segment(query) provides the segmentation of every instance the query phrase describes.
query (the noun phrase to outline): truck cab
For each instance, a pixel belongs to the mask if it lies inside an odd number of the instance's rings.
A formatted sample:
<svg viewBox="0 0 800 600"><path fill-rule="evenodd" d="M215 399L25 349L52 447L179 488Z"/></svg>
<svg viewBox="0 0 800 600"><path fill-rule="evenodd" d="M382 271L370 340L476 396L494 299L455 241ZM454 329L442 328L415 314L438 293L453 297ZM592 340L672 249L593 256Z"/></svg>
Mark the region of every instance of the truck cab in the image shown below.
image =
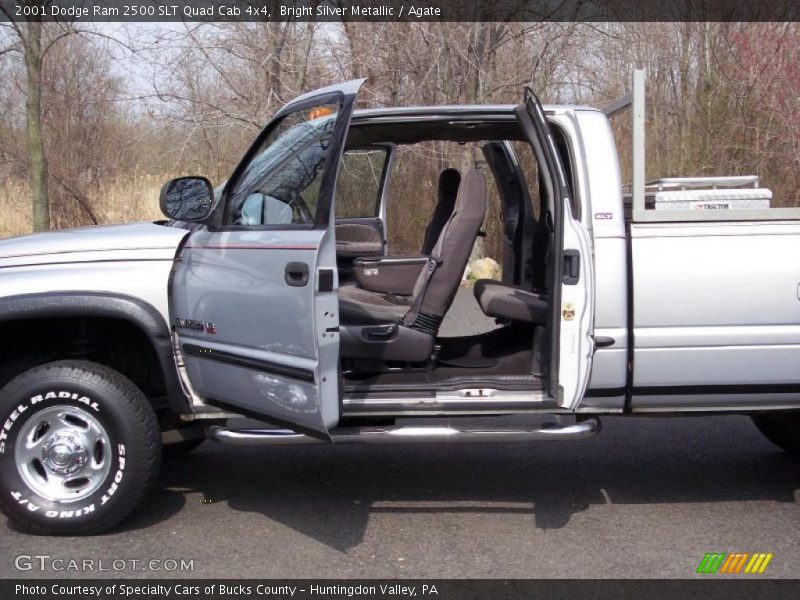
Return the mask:
<svg viewBox="0 0 800 600"><path fill-rule="evenodd" d="M360 81L305 95L281 110L244 158L212 209L208 185L197 201L187 201L198 180L182 179L167 184L163 205L172 217L187 221L202 202L210 208L203 230L190 234L183 246L171 280L170 315L183 359L186 384L204 403L269 421L320 439L334 439L341 424L402 415L500 414L521 410L575 410L588 384L593 352L594 274L589 228L580 220L581 200L562 160L570 160L568 139L552 125L537 98L528 90L520 106L390 109L354 112L352 108ZM387 202L392 156L399 147L438 139L480 146L493 176L489 182L481 170L469 169L451 191L450 214L442 214L427 253L414 256L386 256L384 205L374 215L337 221L337 202L348 203L347 165L362 153L374 152L374 172L382 174L375 196L376 205ZM503 281L477 281L474 297L485 314L501 322L501 327L477 336L439 337L439 327L458 289L473 246L482 229L491 185L504 210L507 242ZM538 176L538 221L533 215L530 186L519 167L511 141L526 141L534 151ZM563 110L559 117L567 122L575 115ZM355 247L365 255L352 258Z"/></svg>

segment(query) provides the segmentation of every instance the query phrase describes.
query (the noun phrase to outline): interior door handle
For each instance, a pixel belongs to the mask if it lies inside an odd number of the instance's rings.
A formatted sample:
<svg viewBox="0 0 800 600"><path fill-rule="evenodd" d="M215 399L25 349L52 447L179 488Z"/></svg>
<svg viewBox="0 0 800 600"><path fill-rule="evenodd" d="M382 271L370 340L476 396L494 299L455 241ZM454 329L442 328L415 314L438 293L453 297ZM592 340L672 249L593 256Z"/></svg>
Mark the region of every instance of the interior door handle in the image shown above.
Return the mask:
<svg viewBox="0 0 800 600"><path fill-rule="evenodd" d="M309 280L309 268L306 263L298 262L291 262L286 264L285 269L285 281L289 286L296 287L302 287L307 285Z"/></svg>

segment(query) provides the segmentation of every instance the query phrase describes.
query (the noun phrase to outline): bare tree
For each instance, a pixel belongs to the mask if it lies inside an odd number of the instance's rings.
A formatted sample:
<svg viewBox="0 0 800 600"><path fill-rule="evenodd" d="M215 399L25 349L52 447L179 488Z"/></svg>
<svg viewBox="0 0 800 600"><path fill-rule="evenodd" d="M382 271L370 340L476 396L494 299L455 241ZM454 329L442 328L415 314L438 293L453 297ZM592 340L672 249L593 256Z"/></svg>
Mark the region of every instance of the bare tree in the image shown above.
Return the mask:
<svg viewBox="0 0 800 600"><path fill-rule="evenodd" d="M28 23L18 23L1 7L10 22L2 25L12 32L12 40L2 51L3 53L18 52L23 54L26 74L26 124L30 169L32 200L33 226L36 231L49 230L49 204L47 170L47 159L45 154L41 114L42 83L41 79L44 57L53 41L43 41L43 24L40 17L32 17ZM40 2L30 2L30 4L44 5Z"/></svg>
<svg viewBox="0 0 800 600"><path fill-rule="evenodd" d="M23 0L22 4L39 7L43 10L27 17L27 22L22 22L7 12L4 6L0 7L8 22L2 23L5 44L0 50L0 55L16 53L22 56L25 73L25 114L27 141L27 154L30 174L32 205L32 224L34 231L48 230L51 225L51 202L49 184L49 168L43 119L43 77L46 70L48 58L63 41L78 34L97 36L103 38L109 37L99 32L80 28L71 23L43 23L42 16L50 3L46 0ZM71 193L95 222L96 217L84 198L80 199L75 192Z"/></svg>
<svg viewBox="0 0 800 600"><path fill-rule="evenodd" d="M167 177L194 171L223 180L260 129L283 103L300 93L347 78L369 78L359 95L358 106L519 103L524 85L531 86L544 101L601 105L626 92L632 67L648 71L647 176L758 173L774 192L776 205L800 204L797 168L800 144L799 72L800 27L795 23L398 23L284 23L270 22L186 24L183 29L132 26L136 78L149 71L148 89L121 74L107 47L96 44L102 33L71 24L0 22L0 166L11 175L0 186L21 181L32 191L35 229L136 217L154 204L143 191L135 207L109 206L111 184L121 190L148 190ZM403 186L393 190L388 229L402 247L416 248L432 204L437 174L446 167L485 168L479 146L437 142L401 147L395 167ZM484 243L488 255L500 253L500 214L495 203L490 203ZM615 125L624 171L628 165L629 129L624 119Z"/></svg>

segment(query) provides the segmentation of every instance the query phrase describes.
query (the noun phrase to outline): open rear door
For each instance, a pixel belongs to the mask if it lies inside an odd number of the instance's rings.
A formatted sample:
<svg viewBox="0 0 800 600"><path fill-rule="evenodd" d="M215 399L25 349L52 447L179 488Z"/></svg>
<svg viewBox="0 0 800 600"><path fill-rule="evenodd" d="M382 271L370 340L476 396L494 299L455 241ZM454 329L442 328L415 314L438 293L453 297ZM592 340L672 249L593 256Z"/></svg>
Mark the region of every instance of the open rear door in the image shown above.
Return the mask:
<svg viewBox="0 0 800 600"><path fill-rule="evenodd" d="M302 96L282 108L270 122L234 172L205 230L192 233L179 255L171 282L170 314L193 389L209 403L324 439L330 439L329 430L338 423L340 407L338 381L339 340L335 228L332 206L338 171L356 95L363 79L325 88Z"/></svg>
<svg viewBox="0 0 800 600"><path fill-rule="evenodd" d="M492 171L500 196L503 218L503 238L504 247L502 271L503 283L531 288L533 284L532 258L534 249L533 242L537 224L532 212L532 204L527 183L511 142L507 140L489 142L482 147L483 154Z"/></svg>
<svg viewBox="0 0 800 600"><path fill-rule="evenodd" d="M546 213L540 217L546 220L550 234L547 273L550 309L549 334L550 349L549 392L563 408L575 409L583 396L589 381L593 351L593 326L594 302L593 264L589 233L573 215L570 188L543 108L535 94L526 86L523 103L515 108L515 113L535 153L547 199Z"/></svg>

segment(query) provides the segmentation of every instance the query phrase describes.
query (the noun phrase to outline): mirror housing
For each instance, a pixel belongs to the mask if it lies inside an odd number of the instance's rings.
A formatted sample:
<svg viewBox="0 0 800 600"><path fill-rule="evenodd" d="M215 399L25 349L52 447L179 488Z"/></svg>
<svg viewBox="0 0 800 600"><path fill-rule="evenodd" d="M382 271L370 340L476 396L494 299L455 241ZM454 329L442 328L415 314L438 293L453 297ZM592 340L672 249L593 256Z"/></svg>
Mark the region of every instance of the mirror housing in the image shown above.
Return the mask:
<svg viewBox="0 0 800 600"><path fill-rule="evenodd" d="M166 182L161 189L159 201L161 210L168 218L180 221L195 222L202 221L210 215L214 202L214 191L210 182L206 177L191 176L172 179Z"/></svg>

